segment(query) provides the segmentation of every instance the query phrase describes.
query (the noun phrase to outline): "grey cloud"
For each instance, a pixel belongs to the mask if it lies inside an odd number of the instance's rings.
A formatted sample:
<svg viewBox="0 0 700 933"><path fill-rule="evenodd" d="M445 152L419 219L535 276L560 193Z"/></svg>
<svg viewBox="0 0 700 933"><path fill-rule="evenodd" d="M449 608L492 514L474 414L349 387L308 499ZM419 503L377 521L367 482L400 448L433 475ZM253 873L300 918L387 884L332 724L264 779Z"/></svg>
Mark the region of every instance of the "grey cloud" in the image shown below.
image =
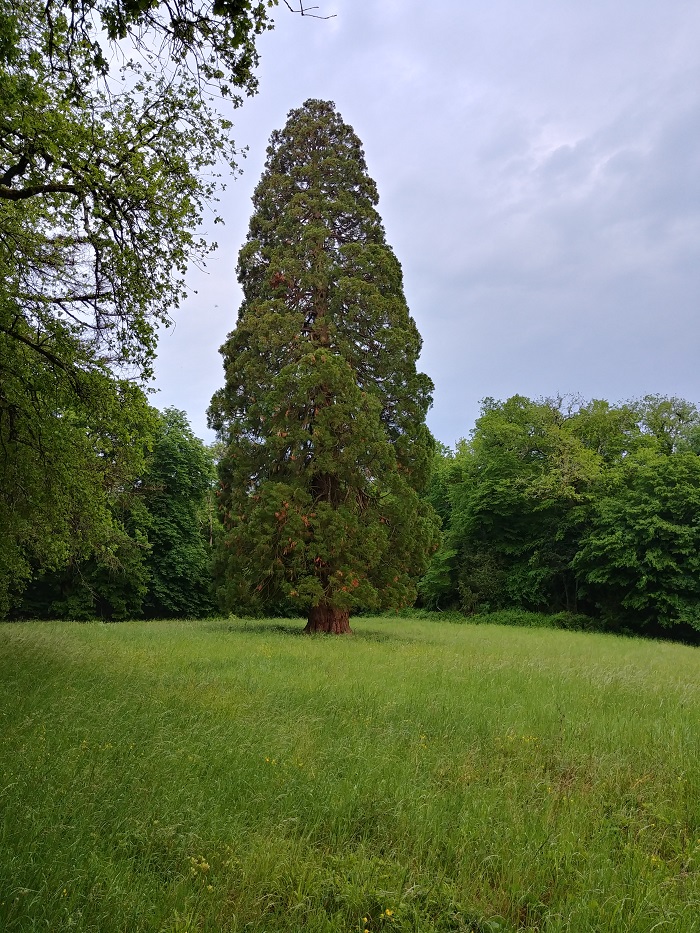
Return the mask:
<svg viewBox="0 0 700 933"><path fill-rule="evenodd" d="M388 238L404 268L407 297L424 339L423 366L437 383L431 427L448 444L469 432L482 396L547 395L570 391L614 400L656 391L700 400L696 366L700 285L700 7L676 0L661 4L647 0L574 2L498 0L488 4L450 0L424 4L414 0L323 0L324 8L339 15L327 23L278 14L277 31L262 40L261 92L236 115L236 140L251 147L243 178L230 186L220 207L228 221L218 257L196 281L198 292L179 312L177 330L161 343L158 402L187 409L198 432L204 432L204 408L224 377L216 350L234 323L240 296L235 280L236 253L245 235L253 189L260 175L269 132L283 124L287 111L310 96L332 98L363 141L371 174L377 179Z"/></svg>

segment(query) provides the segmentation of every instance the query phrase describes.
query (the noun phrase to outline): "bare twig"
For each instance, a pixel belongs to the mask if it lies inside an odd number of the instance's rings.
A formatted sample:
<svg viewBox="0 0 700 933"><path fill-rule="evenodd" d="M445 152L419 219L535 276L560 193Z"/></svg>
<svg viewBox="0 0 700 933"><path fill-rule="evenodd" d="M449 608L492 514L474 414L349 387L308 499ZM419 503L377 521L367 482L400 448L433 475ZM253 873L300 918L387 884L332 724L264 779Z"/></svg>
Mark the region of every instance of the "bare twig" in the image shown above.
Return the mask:
<svg viewBox="0 0 700 933"><path fill-rule="evenodd" d="M293 8L287 0L284 0L286 7L293 13L298 13L302 16L307 16L320 19L327 20L336 16L338 14L333 14L326 16L321 16L308 11L320 8L317 6L307 7L305 8L303 4L303 0L299 0L299 9Z"/></svg>

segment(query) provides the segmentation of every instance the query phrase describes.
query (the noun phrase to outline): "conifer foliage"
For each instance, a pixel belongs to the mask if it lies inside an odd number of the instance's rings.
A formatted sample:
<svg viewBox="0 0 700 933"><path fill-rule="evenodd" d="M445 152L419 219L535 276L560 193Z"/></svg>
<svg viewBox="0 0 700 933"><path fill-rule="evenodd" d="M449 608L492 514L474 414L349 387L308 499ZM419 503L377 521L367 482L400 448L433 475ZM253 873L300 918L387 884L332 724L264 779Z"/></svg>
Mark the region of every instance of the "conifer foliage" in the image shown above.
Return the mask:
<svg viewBox="0 0 700 933"><path fill-rule="evenodd" d="M219 508L224 527L216 570L221 607L263 611L291 604L308 615L307 631L348 632L351 610L401 607L413 602L416 582L437 542L437 518L420 494L428 479L433 442L425 423L433 386L429 378L415 369L422 342L403 294L401 267L386 241L377 205L377 188L367 173L361 142L330 102L310 100L290 114L284 129L272 133L265 170L256 191L247 240L239 255L238 275L244 294L236 326L224 345L225 385L213 398L209 420L227 447L220 464Z"/></svg>

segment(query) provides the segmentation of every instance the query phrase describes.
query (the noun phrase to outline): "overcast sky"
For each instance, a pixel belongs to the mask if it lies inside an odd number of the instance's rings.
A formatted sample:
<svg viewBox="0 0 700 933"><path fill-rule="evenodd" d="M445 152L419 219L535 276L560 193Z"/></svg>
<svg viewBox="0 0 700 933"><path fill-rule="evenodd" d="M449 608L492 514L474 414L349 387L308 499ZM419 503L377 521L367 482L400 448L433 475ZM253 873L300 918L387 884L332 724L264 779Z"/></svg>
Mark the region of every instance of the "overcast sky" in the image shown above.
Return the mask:
<svg viewBox="0 0 700 933"><path fill-rule="evenodd" d="M532 397L571 393L617 401L657 392L700 402L700 3L689 0L317 0L331 20L304 19L277 8L275 31L261 38L260 91L234 114L236 142L250 148L243 175L229 184L219 207L227 226L213 230L220 245L205 274L191 273L192 295L175 315L177 326L161 335L154 404L185 409L196 433L210 441L205 412L214 391L224 382L219 347L234 325L241 296L234 270L251 214L251 195L262 173L269 134L284 125L288 111L311 97L332 100L363 142L370 175L377 181L387 238L403 267L407 299L424 341L421 367L435 382L434 404L427 422L438 439L449 446L470 433L484 397L504 399L516 393Z"/></svg>

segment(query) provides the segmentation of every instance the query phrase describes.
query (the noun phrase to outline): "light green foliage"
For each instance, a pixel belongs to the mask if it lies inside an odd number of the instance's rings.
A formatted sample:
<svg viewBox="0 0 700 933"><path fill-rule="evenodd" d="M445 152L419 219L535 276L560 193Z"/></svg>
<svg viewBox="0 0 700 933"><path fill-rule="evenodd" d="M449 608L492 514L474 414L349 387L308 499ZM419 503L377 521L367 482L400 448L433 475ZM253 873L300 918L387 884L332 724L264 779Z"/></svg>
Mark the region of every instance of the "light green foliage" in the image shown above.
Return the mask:
<svg viewBox="0 0 700 933"><path fill-rule="evenodd" d="M427 480L433 440L424 424L432 387L430 380L415 369L422 342L405 303L400 265L386 242L376 206L377 189L367 174L361 143L329 103L312 100L291 113L285 128L272 134L265 172L256 191L248 239L240 254L238 272L245 295L236 326L223 348L227 385L212 399L211 422L229 447L221 460L219 502L224 528L218 564L221 606L268 607L290 602L301 610L320 605L344 610L408 605L415 596L415 579L424 569L436 536L433 511L418 495Z"/></svg>
<svg viewBox="0 0 700 933"><path fill-rule="evenodd" d="M166 322L183 292L183 275L189 259L204 256L208 244L194 236L205 204L214 197L216 182L207 170L220 159L231 161L235 154L228 133L229 125L210 108L185 55L189 52L205 62L218 55L222 64L242 66L230 78L219 72L218 80L230 87L232 81L253 90L251 36L265 21L261 7L252 14L250 2L229 5L239 7L236 46L227 19L197 20L195 4L184 3L170 15L193 16L192 34L167 38L168 6L109 3L100 10L115 35L132 38L120 50L126 60L119 74L109 73L91 19L98 18L91 3L68 6L24 0L11 4L1 0L0 31L12 35L0 60L0 93L4 104L0 135L4 174L0 178L1 331L40 354L43 346L67 366L112 361L147 367L154 349L153 323ZM208 40L200 46L194 37L201 28ZM63 357L72 348L78 359ZM140 54L129 59L136 42ZM166 46L155 41L162 32Z"/></svg>
<svg viewBox="0 0 700 933"><path fill-rule="evenodd" d="M684 400L675 397L669 398L658 396L646 396L636 406L642 431L652 440L650 446L665 455L669 455L690 445L700 426L700 413L695 405Z"/></svg>
<svg viewBox="0 0 700 933"><path fill-rule="evenodd" d="M425 497L436 513L444 530L450 529L452 514L451 495L454 487L464 479L465 459L468 459L464 442L460 442L455 452L440 443L436 444L431 466L430 477L425 492ZM443 535L442 543L432 557L426 572L419 582L419 596L422 604L430 610L440 610L453 606L455 587L454 581L455 563L458 553L451 537Z"/></svg>
<svg viewBox="0 0 700 933"><path fill-rule="evenodd" d="M602 616L605 625L655 633L673 626L690 637L700 618L700 595L696 562L700 508L700 460L696 454L700 417L695 406L678 399L653 396L614 407L601 399L587 403L569 399L532 401L516 395L504 403L487 399L470 440L461 442L454 455L438 454L431 487L438 500L446 531L443 542L420 586L424 604L437 609L458 605L467 613L484 608L585 612Z"/></svg>
<svg viewBox="0 0 700 933"><path fill-rule="evenodd" d="M124 378L149 375L155 347L155 324L168 322L182 295L187 262L203 258L211 247L195 233L218 187L210 168L222 159L234 166L235 151L228 134L230 124L211 108L200 80L225 90L254 91L255 35L266 27L266 6L240 0L201 5L189 0L168 4L123 0L104 3L0 0L0 573L0 612L7 608L10 588L21 589L35 563L47 569L83 556L85 539L112 548L103 520L110 504L99 499L109 482L101 448L104 430L125 447L118 457L124 483L139 470L138 458L128 451L130 435L148 433L148 425L134 426L137 405ZM108 60L123 65L110 71Z"/></svg>
<svg viewBox="0 0 700 933"><path fill-rule="evenodd" d="M442 552L435 557L443 563L451 550L452 588L464 610L521 606L534 609L553 607L576 611L576 585L568 564L575 551L575 540L582 514L601 469L601 456L587 447L574 433L573 420L560 403L551 401L533 402L519 395L501 403L486 399L471 440L460 445L456 458L459 468L450 484L450 522ZM443 593L448 588L443 574Z"/></svg>
<svg viewBox="0 0 700 933"><path fill-rule="evenodd" d="M634 628L658 622L664 629L682 623L700 632L700 457L693 452L671 453L664 438L656 449L643 451L623 461L609 478L606 490L595 502L589 526L572 564L585 584L586 594L611 617Z"/></svg>
<svg viewBox="0 0 700 933"><path fill-rule="evenodd" d="M111 933L343 933L367 929L377 933L651 933L700 933L700 695L695 648L573 632L362 618L352 639L299 638L293 625L232 619L105 626L44 623L0 626L0 787L0 925L5 933L40 930Z"/></svg>

